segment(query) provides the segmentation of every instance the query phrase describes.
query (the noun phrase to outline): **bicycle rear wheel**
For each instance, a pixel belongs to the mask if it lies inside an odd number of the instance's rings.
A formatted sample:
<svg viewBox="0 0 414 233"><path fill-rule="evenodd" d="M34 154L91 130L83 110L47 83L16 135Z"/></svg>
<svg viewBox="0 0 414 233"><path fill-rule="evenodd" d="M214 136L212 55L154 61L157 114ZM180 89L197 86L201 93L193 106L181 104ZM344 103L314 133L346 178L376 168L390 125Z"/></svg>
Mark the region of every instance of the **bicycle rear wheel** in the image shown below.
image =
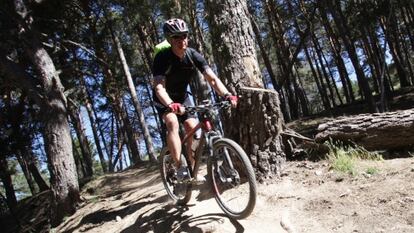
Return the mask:
<svg viewBox="0 0 414 233"><path fill-rule="evenodd" d="M257 193L256 192L256 183L254 171L249 159L243 149L235 142L229 139L223 138L214 142L213 147L213 158L209 159L208 164L208 176L211 183L216 200L222 210L232 218L239 219L245 218L251 214L255 206Z"/></svg>
<svg viewBox="0 0 414 233"><path fill-rule="evenodd" d="M174 161L169 152L167 147L162 149L160 156L160 167L161 177L165 188L169 196L176 204L180 205L184 205L188 203L191 198L192 192L192 187L190 182L182 181L178 181L175 175L175 170ZM183 155L181 157L182 160L185 159Z"/></svg>

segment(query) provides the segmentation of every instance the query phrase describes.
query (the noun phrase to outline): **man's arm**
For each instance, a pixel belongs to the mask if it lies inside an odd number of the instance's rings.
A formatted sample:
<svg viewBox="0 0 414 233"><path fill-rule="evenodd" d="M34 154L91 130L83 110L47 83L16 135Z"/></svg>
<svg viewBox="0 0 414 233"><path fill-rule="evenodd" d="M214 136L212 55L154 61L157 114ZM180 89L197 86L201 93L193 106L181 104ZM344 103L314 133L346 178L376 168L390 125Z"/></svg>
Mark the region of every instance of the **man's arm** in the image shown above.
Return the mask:
<svg viewBox="0 0 414 233"><path fill-rule="evenodd" d="M165 77L163 76L157 76L155 77L154 78L154 86L155 94L157 95L158 99L161 103L162 104L167 107L173 112L177 114L181 115L185 113L185 110L180 103L174 103L173 101L168 94L165 88Z"/></svg>
<svg viewBox="0 0 414 233"><path fill-rule="evenodd" d="M231 94L224 85L214 72L213 72L211 68L207 68L203 73L205 79L208 81L210 85L219 95L224 97L227 94Z"/></svg>
<svg viewBox="0 0 414 233"><path fill-rule="evenodd" d="M169 96L166 90L165 85L165 77L163 76L158 76L154 77L154 89L159 101L165 106L169 106L169 104L173 103L172 99Z"/></svg>
<svg viewBox="0 0 414 233"><path fill-rule="evenodd" d="M213 88L220 96L224 97L231 102L232 107L234 108L237 106L238 98L237 96L233 96L227 89L221 81L215 74L212 70L211 68L207 68L203 73L203 74L205 78Z"/></svg>

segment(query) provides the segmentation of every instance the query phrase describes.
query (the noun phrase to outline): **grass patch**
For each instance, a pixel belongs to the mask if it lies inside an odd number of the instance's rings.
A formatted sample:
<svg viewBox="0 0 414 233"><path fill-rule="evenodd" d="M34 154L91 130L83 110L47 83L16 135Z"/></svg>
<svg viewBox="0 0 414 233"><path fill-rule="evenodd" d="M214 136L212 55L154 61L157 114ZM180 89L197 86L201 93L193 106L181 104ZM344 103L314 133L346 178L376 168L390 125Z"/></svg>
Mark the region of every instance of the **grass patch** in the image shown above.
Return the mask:
<svg viewBox="0 0 414 233"><path fill-rule="evenodd" d="M374 175L380 172L379 171L377 168L373 167L368 167L365 172L365 173L370 175Z"/></svg>
<svg viewBox="0 0 414 233"><path fill-rule="evenodd" d="M356 174L355 165L355 159L347 154L346 155L346 151L340 150L336 150L335 153L331 153L331 151L328 155L328 159L330 163L333 170L354 175Z"/></svg>
<svg viewBox="0 0 414 233"><path fill-rule="evenodd" d="M353 145L346 144L342 142L335 142L331 140L325 144L329 147L329 153L327 154L327 158L330 163L332 169L336 171L353 175L353 176L357 174L356 165L357 160L382 160L382 156L377 153L368 151L362 147ZM378 172L375 168L371 168L370 172L376 173Z"/></svg>

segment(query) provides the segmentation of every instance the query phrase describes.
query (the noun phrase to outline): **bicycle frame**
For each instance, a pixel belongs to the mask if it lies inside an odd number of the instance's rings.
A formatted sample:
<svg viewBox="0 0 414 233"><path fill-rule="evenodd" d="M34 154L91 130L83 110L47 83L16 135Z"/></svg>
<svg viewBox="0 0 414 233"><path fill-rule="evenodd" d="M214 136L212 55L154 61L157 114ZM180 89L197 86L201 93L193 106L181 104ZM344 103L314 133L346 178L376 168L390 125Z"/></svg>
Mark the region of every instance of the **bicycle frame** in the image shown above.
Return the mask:
<svg viewBox="0 0 414 233"><path fill-rule="evenodd" d="M206 144L206 143L210 141L210 137L207 136L209 132L213 131L213 127L211 121L208 119L203 119L190 131L186 133L181 141L182 141L182 146L183 150L182 150L184 154L187 154L187 150L185 150L185 144L187 144L190 138L194 136L196 134L197 130L201 129L202 130L199 144L196 149L194 153L194 169L192 166L188 166L190 171L190 175L195 179L197 178L200 162L203 150ZM190 164L189 157L190 155L185 156L185 157L187 164Z"/></svg>
<svg viewBox="0 0 414 233"><path fill-rule="evenodd" d="M203 113L199 122L191 131L185 134L182 140L182 144L183 148L186 143L188 143L190 137L193 137L197 131L197 130L201 129L202 130L199 144L196 149L194 153L194 158L195 162L194 167L188 166L190 171L190 175L196 180L200 164L201 158L203 154L205 148L207 149L209 158L213 158L213 142L218 139L223 137L219 132L215 130L213 125L211 121L211 117L207 113ZM233 168L233 165L228 157L229 156L227 151L225 151L226 160L231 168ZM190 164L189 159L189 155L185 156L187 164ZM187 150L182 150L186 154Z"/></svg>

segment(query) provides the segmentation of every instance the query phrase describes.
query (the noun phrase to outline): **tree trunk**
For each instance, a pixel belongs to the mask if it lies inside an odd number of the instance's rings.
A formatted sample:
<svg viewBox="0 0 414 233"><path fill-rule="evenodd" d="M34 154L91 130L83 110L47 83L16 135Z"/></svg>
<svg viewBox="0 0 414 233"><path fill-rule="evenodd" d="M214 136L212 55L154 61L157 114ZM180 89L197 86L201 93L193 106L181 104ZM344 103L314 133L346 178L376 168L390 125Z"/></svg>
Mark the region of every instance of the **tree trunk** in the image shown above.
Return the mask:
<svg viewBox="0 0 414 233"><path fill-rule="evenodd" d="M51 179L51 187L53 194L51 214L51 222L53 226L57 225L65 215L74 213L76 204L80 200L79 195L79 189L76 170L72 152L72 147L69 126L67 119L66 100L63 92L63 88L53 62L38 37L38 33L34 31L33 19L26 8L25 3L21 0L14 0L14 5L17 19L16 21L20 23L18 27L20 42L25 48L26 55L32 63L40 84L37 88L28 80L31 80L22 68L17 68L17 64L9 60L1 54L1 61L3 69L9 78L20 83L20 88L28 87L27 93L37 96L36 99L41 109L43 126L43 134L45 147L48 158L48 162ZM39 97L40 92L44 98Z"/></svg>
<svg viewBox="0 0 414 233"><path fill-rule="evenodd" d="M243 96L239 103L238 108L225 115L223 125L226 136L234 139L240 143L250 157L256 169L266 175L272 172L278 172L277 165L281 158L285 157L280 133L283 129L284 123L277 92L262 89L263 83L260 70L258 65L254 40L254 34L249 20L246 2L241 0L225 0L219 1L207 0L206 7L209 13L208 19L210 26L212 36L213 48L213 53L219 69L219 73L225 85L233 92L237 92Z"/></svg>
<svg viewBox="0 0 414 233"><path fill-rule="evenodd" d="M51 217L53 226L58 225L65 215L74 213L76 209L76 203L80 200L79 193L78 179L72 152L72 147L69 127L66 110L59 96L53 95L49 95L50 105L51 108L43 109L45 126L44 131L44 136L49 166L49 171L51 175L51 186L54 196ZM59 95L64 95L60 91Z"/></svg>
<svg viewBox="0 0 414 233"><path fill-rule="evenodd" d="M374 56L373 48L372 47L372 43L369 42L368 37L369 33L365 27L363 27L360 29L363 33L361 41L362 47L363 47L367 62L370 68L372 78L373 88L375 92L380 93L380 84L379 78L381 75L381 67L378 61L377 57Z"/></svg>
<svg viewBox="0 0 414 233"><path fill-rule="evenodd" d="M275 90L280 92L280 96L282 99L282 104L281 106L285 121L291 121L292 119L290 109L295 106L289 106L291 100L290 99L289 95L284 92L288 92L287 87L283 91L283 87L286 81L290 78L287 66L285 62L287 55L285 52L285 47L283 38L280 36L284 34L281 30L281 24L279 27L275 27L275 24L273 23L279 19L274 19L274 12L276 12L276 9L274 1L264 0L263 1L266 16L268 20L268 26L270 29L270 34L276 48L276 55L280 72L279 77L278 86L275 87Z"/></svg>
<svg viewBox="0 0 414 233"><path fill-rule="evenodd" d="M347 103L350 103L356 100L355 99L353 92L351 83L343 60L341 54L341 46L338 39L331 26L327 17L327 13L323 6L319 6L319 10L323 25L324 25L325 30L327 33L328 38L331 49L334 55L336 65L337 65L339 75L342 84L343 90L346 100Z"/></svg>
<svg viewBox="0 0 414 233"><path fill-rule="evenodd" d="M87 177L86 170L83 163L81 156L81 155L78 150L76 145L75 144L74 138L72 138L72 147L74 148L73 150L73 154L77 171L78 177L79 179L85 177Z"/></svg>
<svg viewBox="0 0 414 233"><path fill-rule="evenodd" d="M389 46L390 50L389 50L393 58L394 63L396 67L397 72L401 87L406 87L410 85L407 72L404 66L404 60L402 56L403 55L402 50L400 46L399 37L398 23L396 17L395 12L392 12L389 19L387 20L383 17L380 18L380 24L384 33Z"/></svg>
<svg viewBox="0 0 414 233"><path fill-rule="evenodd" d="M243 97L243 101L240 101L240 105L237 110L235 115L237 124L231 133L235 137L250 156L252 163L257 170L266 176L270 173L275 173L279 172L281 160L285 158L284 147L282 144L281 133L284 129L284 123L283 116L280 109L280 103L278 97L278 92L259 88L243 87L239 90Z"/></svg>
<svg viewBox="0 0 414 233"><path fill-rule="evenodd" d="M190 46L193 47L205 57L207 61L211 62L211 57L207 53L207 49L205 44L204 39L203 33L198 22L198 18L197 13L196 4L194 0L183 1L183 8L180 12L185 12L189 19L187 23L189 24L192 32L190 35L191 37L190 42ZM200 104L202 100L206 100L212 98L209 96L210 90L209 85L200 72L199 73L197 68L197 74L193 78L190 86L193 97L196 104Z"/></svg>
<svg viewBox="0 0 414 233"><path fill-rule="evenodd" d="M116 118L114 114L112 114L111 121L110 141L109 145L108 154L108 162L109 172L113 172L114 170L114 164L113 160L114 148L113 150L115 143L115 118Z"/></svg>
<svg viewBox="0 0 414 233"><path fill-rule="evenodd" d="M414 21L411 20L409 16L410 15L406 8L403 6L401 6L400 11L401 13L401 17L404 23L404 27L407 35L410 42L412 52L413 50L414 52L414 36L410 27L411 24L411 27L414 23Z"/></svg>
<svg viewBox="0 0 414 233"><path fill-rule="evenodd" d="M130 127L130 122L127 115L123 113L123 103L122 96L119 89L117 85L117 81L116 81L108 64L106 63L101 63L105 81L104 90L108 99L112 106L113 111L115 116L119 118L123 125L125 125L125 129L131 129L131 131L127 133L129 145L131 148L132 157L134 162L141 162L139 151L136 141L133 135L133 131L131 125ZM103 41L99 40L95 40L95 49L97 56L101 58L102 60L107 61L107 57L103 50ZM112 152L111 152L113 144L112 144L108 158L108 160L112 160ZM115 167L114 166L109 167Z"/></svg>
<svg viewBox="0 0 414 233"><path fill-rule="evenodd" d="M153 144L151 136L148 129L147 123L146 123L141 104L138 99L135 87L133 83L132 77L122 48L119 40L117 36L112 31L112 37L115 45L117 49L118 55L123 68L124 73L133 102L134 103L135 111L139 119L140 124L144 135L143 135L147 150L149 159L152 163L158 162L155 156Z"/></svg>
<svg viewBox="0 0 414 233"><path fill-rule="evenodd" d="M207 61L211 61L211 57L207 53L206 44L205 46L204 37L199 25L197 15L196 7L194 7L195 2L192 0L188 0L187 3L185 12L188 14L189 22L188 22L192 29L193 33L191 33L192 40L190 40L192 46L198 51L203 54ZM210 89L208 84L201 73L196 68L197 73L190 84L191 91L193 95L196 104L200 104L202 100L210 99L209 93Z"/></svg>
<svg viewBox="0 0 414 233"><path fill-rule="evenodd" d="M5 158L0 158L0 178L3 184L3 188L5 189L6 194L6 198L9 209L13 211L15 208L17 204L17 200L12 182L12 180L10 172L7 161Z"/></svg>
<svg viewBox="0 0 414 233"><path fill-rule="evenodd" d="M71 105L69 108L70 114L72 121L73 126L74 124L74 129L76 133L81 151L85 167L86 175L87 176L83 178L89 178L93 176L93 167L92 154L90 150L89 144L85 131L81 117L79 107Z"/></svg>
<svg viewBox="0 0 414 233"><path fill-rule="evenodd" d="M375 112L377 111L375 102L367 79L365 75L359 62L358 56L353 42L351 38L349 29L344 17L343 16L340 7L340 3L336 0L334 4L330 1L326 1L325 3L328 7L340 34L351 61L355 70L358 82L362 93L367 104L369 112Z"/></svg>
<svg viewBox="0 0 414 233"><path fill-rule="evenodd" d="M324 107L325 110L330 111L331 109L331 105L328 96L326 92L326 87L325 89L324 84L319 70L316 63L314 66L313 61L316 61L310 53L309 49L307 48L305 48L305 54L307 59L310 66L311 71L316 83L318 91L321 97L322 103Z"/></svg>
<svg viewBox="0 0 414 233"><path fill-rule="evenodd" d="M36 183L39 188L40 192L45 191L50 189L45 181L41 175L36 165L36 158L31 151L26 150L24 153L26 153L24 156L26 159L28 163L28 168Z"/></svg>
<svg viewBox="0 0 414 233"><path fill-rule="evenodd" d="M132 126L127 113L124 107L124 103L123 99L119 99L117 100L113 100L114 102L115 107L117 116L121 125L120 127L120 131L117 133L120 134L125 133L127 141L127 144L130 149L129 151L132 159L131 163L136 164L142 162L139 150Z"/></svg>
<svg viewBox="0 0 414 233"><path fill-rule="evenodd" d="M414 142L414 109L402 111L359 115L350 117L344 117L319 125L318 129L318 133L315 138L317 142L322 142L331 139L355 143L362 146L368 150L400 149L413 146Z"/></svg>
<svg viewBox="0 0 414 233"><path fill-rule="evenodd" d="M138 31L138 35L141 45L139 49L142 58L146 69L149 75L144 75L144 84L147 91L150 103L154 116L157 125L158 131L163 142L163 144L165 140L161 137L163 137L162 131L162 127L161 123L162 119L158 116L151 93L151 82L150 78L151 74L151 69L153 62L153 51L155 40L151 40L151 36L154 33L148 33L149 29L149 25L144 25L143 20L152 20L145 16L141 16L143 17L136 27L137 27Z"/></svg>
<svg viewBox="0 0 414 233"><path fill-rule="evenodd" d="M98 130L99 126L97 123L94 115L94 111L92 105L92 100L88 92L84 82L81 79L83 87L85 90L85 106L87 110L89 119L91 126L93 135L99 158L100 158L100 162L103 172L106 173L107 171L107 164L104 157L98 134Z"/></svg>
<svg viewBox="0 0 414 233"><path fill-rule="evenodd" d="M35 184L30 172L28 168L28 164L26 160L23 156L21 149L17 152L16 157L17 159L25 177L31 193L33 197L36 193L38 193L39 191Z"/></svg>
<svg viewBox="0 0 414 233"><path fill-rule="evenodd" d="M333 107L336 107L337 105L334 97L334 93L332 87L330 83L329 75L327 74L325 66L323 62L322 56L322 52L321 48L320 48L317 40L316 39L314 34L312 32L311 38L314 46L316 57L317 55L317 61L314 62L319 63L319 66L321 75L321 81L323 77L324 78L326 83L326 86L328 91L328 95L331 103L332 103Z"/></svg>
<svg viewBox="0 0 414 233"><path fill-rule="evenodd" d="M32 194L33 195L43 191L49 190L49 188L47 184L41 175L39 171L36 166L36 159L34 155L33 155L31 151L27 150L27 148L22 148L19 152L18 159L20 166L21 166L27 181Z"/></svg>
<svg viewBox="0 0 414 233"><path fill-rule="evenodd" d="M252 28L255 34L256 40L259 46L260 52L266 68L273 86L274 90L279 90L280 86L278 85L276 76L274 73L273 68L265 47L262 40L260 33L261 33L254 16L253 11L253 10L249 8L250 17L250 21L252 25Z"/></svg>

